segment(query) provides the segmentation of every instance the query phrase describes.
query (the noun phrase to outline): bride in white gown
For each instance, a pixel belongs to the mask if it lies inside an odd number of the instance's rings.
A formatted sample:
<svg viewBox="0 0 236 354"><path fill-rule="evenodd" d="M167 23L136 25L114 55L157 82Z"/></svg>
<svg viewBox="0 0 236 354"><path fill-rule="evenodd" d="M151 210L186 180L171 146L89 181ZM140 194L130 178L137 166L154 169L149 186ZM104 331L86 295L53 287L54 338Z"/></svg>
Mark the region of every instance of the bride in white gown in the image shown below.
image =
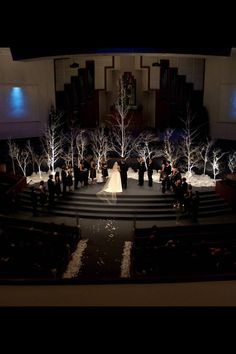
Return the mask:
<svg viewBox="0 0 236 354"><path fill-rule="evenodd" d="M112 170L108 179L101 191L100 190L97 194L97 196L104 200L109 201L109 196L111 196L113 201L114 200L116 199L116 193L120 193L123 192L122 187L120 171L120 168L117 162L115 162L113 166Z"/></svg>

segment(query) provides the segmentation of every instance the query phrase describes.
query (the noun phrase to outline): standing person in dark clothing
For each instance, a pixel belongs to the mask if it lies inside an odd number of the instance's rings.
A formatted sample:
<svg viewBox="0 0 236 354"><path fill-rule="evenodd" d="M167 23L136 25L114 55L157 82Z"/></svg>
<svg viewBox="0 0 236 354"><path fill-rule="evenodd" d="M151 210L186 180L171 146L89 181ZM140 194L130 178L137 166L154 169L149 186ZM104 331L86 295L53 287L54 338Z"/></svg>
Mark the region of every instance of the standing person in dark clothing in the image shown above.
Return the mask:
<svg viewBox="0 0 236 354"><path fill-rule="evenodd" d="M96 179L96 164L94 160L94 158L92 158L90 164L90 177L92 181L92 185L93 184L95 183L94 179Z"/></svg>
<svg viewBox="0 0 236 354"><path fill-rule="evenodd" d="M173 191L174 193L176 188L177 182L177 181L181 180L181 173L180 173L178 168L175 166L173 166L171 175L170 180L170 184Z"/></svg>
<svg viewBox="0 0 236 354"><path fill-rule="evenodd" d="M81 163L83 166L84 176L83 174L84 178L83 176L83 182L85 187L88 186L88 180L89 176L90 164L87 160L87 158L84 158L81 162Z"/></svg>
<svg viewBox="0 0 236 354"><path fill-rule="evenodd" d="M49 175L49 178L47 183L48 185L49 202L49 207L53 207L54 205L54 199L55 189L55 185L53 179L53 175Z"/></svg>
<svg viewBox="0 0 236 354"><path fill-rule="evenodd" d="M125 160L124 159L123 157L119 162L120 170L121 179L122 187L123 189L127 189L127 177L128 167Z"/></svg>
<svg viewBox="0 0 236 354"><path fill-rule="evenodd" d="M67 178L66 167L64 164L62 167L61 174L61 178L63 186L63 196L67 195L66 194Z"/></svg>
<svg viewBox="0 0 236 354"><path fill-rule="evenodd" d="M170 190L170 180L171 168L170 161L166 161L166 162L163 173L162 186L162 193L165 193L166 189L169 190Z"/></svg>
<svg viewBox="0 0 236 354"><path fill-rule="evenodd" d="M103 157L101 163L101 167L103 180L105 183L107 176L108 178L108 172L107 163L105 157Z"/></svg>
<svg viewBox="0 0 236 354"><path fill-rule="evenodd" d="M74 189L78 189L79 177L80 177L79 172L79 168L77 164L74 164L73 168L74 172Z"/></svg>
<svg viewBox="0 0 236 354"><path fill-rule="evenodd" d="M73 168L71 162L68 166L67 171L67 179L66 183L69 188L69 191L72 191L73 179Z"/></svg>
<svg viewBox="0 0 236 354"><path fill-rule="evenodd" d="M152 177L153 173L153 162L151 158L148 158L147 165L148 182L148 186L151 187L152 187L153 183Z"/></svg>
<svg viewBox="0 0 236 354"><path fill-rule="evenodd" d="M183 197L187 192L188 188L188 182L187 184L186 179L184 176L181 180L181 188Z"/></svg>
<svg viewBox="0 0 236 354"><path fill-rule="evenodd" d="M143 186L144 184L144 173L146 170L146 169L143 157L140 157L139 160L138 170L139 172L138 171L139 182L139 186Z"/></svg>
<svg viewBox="0 0 236 354"><path fill-rule="evenodd" d="M61 192L61 182L58 170L55 174L55 192L58 198L59 196L60 198Z"/></svg>
<svg viewBox="0 0 236 354"><path fill-rule="evenodd" d="M192 185L190 184L189 183L187 193L185 194L184 199L184 209L188 216L191 216L192 214L193 198L194 193L193 195Z"/></svg>

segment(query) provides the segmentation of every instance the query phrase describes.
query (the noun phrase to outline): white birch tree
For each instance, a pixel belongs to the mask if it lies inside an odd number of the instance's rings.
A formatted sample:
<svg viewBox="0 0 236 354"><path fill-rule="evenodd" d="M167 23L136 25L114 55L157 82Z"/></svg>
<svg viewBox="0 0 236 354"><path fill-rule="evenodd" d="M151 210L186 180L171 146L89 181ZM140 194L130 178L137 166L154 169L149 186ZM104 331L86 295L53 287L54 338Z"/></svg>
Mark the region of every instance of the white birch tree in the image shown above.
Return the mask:
<svg viewBox="0 0 236 354"><path fill-rule="evenodd" d="M119 80L119 93L115 105L116 110L115 114L111 115L113 117L112 128L112 137L111 141L112 145L112 150L116 152L120 156L124 158L129 157L133 149L133 143L132 145L133 140L131 135L128 129L130 124L130 120L131 119L127 120L127 116L129 111L129 107L127 104L127 96L125 87L122 79Z"/></svg>
<svg viewBox="0 0 236 354"><path fill-rule="evenodd" d="M41 180L42 178L42 173L41 169L42 165L46 163L46 156L42 154L38 155L40 154L35 154L34 157L35 164L37 165L39 176Z"/></svg>
<svg viewBox="0 0 236 354"><path fill-rule="evenodd" d="M76 138L79 133L79 129L77 128L73 128L73 126L65 136L65 145L69 146L68 147L68 152L63 151L63 153L62 157L65 161L65 162L67 166L70 161L73 167L74 165L75 156Z"/></svg>
<svg viewBox="0 0 236 354"><path fill-rule="evenodd" d="M27 141L26 149L28 150L32 164L33 168L33 170L36 174L38 171L40 179L42 179L42 174L41 167L46 161L46 156L43 154L37 154L33 148L30 143L30 140ZM37 165L37 169L35 168Z"/></svg>
<svg viewBox="0 0 236 354"><path fill-rule="evenodd" d="M111 150L111 146L108 138L106 134L105 133L104 126L101 126L90 132L90 140L93 151L93 154L97 162L97 169L100 170L100 166L101 160L104 157L106 160L108 151Z"/></svg>
<svg viewBox="0 0 236 354"><path fill-rule="evenodd" d="M55 171L55 165L61 156L64 138L61 131L60 132L61 122L60 122L62 114L60 114L54 113L51 117L51 124L48 124L44 131L44 135L42 139L42 143L45 154L47 157L47 162L49 170L51 170L54 175Z"/></svg>
<svg viewBox="0 0 236 354"><path fill-rule="evenodd" d="M135 138L132 144L133 146L133 151L137 152L139 156L143 157L145 163L146 169L147 167L147 159L158 157L162 155L161 151L156 149L156 142L160 140L159 139L155 134L147 131L144 132L142 132L136 139Z"/></svg>
<svg viewBox="0 0 236 354"><path fill-rule="evenodd" d="M86 152L86 149L88 145L88 132L84 129L82 130L80 130L76 137L76 144L78 159L78 166L80 162L80 160L82 160L83 159Z"/></svg>
<svg viewBox="0 0 236 354"><path fill-rule="evenodd" d="M216 148L214 149L213 149L211 161L210 161L212 168L213 172L213 176L214 180L216 180L216 176L220 173L220 165L219 160L228 152L222 152L220 149Z"/></svg>
<svg viewBox="0 0 236 354"><path fill-rule="evenodd" d="M21 170L24 176L26 177L26 171L27 165L31 162L30 158L30 154L28 150L26 149L22 149L18 146L15 144L13 151L13 157L17 162L17 163Z"/></svg>
<svg viewBox="0 0 236 354"><path fill-rule="evenodd" d="M214 143L214 141L213 140L209 140L207 139L206 143L204 143L202 144L199 152L201 157L203 161L203 173L205 176L206 172L207 163L209 160L209 155L211 148Z"/></svg>
<svg viewBox="0 0 236 354"><path fill-rule="evenodd" d="M200 154L199 149L200 151L199 143L198 145L197 139L200 133L199 127L192 129L192 125L193 121L195 118L195 116L191 114L189 107L187 107L187 114L186 119L182 119L184 126L182 136L183 141L182 142L181 150L182 154L186 160L187 162L187 170L191 177L193 167L194 167L198 166L199 162Z"/></svg>
<svg viewBox="0 0 236 354"><path fill-rule="evenodd" d="M163 148L163 154L166 159L167 160L171 162L169 163L173 166L176 165L176 164L180 157L181 153L181 149L179 148L179 144L173 141L173 135L175 131L175 129L169 128L167 129L166 129L164 133Z"/></svg>
<svg viewBox="0 0 236 354"><path fill-rule="evenodd" d="M229 155L228 160L228 166L232 174L233 172L234 174L236 167L236 151L233 152L232 151Z"/></svg>

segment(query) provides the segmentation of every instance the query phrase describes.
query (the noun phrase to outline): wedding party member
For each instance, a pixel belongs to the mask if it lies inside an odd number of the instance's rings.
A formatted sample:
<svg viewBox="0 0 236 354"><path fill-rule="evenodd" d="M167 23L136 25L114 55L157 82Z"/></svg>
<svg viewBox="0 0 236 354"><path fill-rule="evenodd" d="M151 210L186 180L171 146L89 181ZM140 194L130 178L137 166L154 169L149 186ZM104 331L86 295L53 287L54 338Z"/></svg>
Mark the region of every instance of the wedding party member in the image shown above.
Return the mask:
<svg viewBox="0 0 236 354"><path fill-rule="evenodd" d="M73 179L73 168L71 164L69 164L67 170L66 184L69 188L69 191L72 191Z"/></svg>
<svg viewBox="0 0 236 354"><path fill-rule="evenodd" d="M127 164L124 158L121 158L121 160L119 162L120 171L122 187L123 189L127 189L127 183L128 175L127 177L128 168Z"/></svg>
<svg viewBox="0 0 236 354"><path fill-rule="evenodd" d="M146 170L146 169L143 157L140 157L139 159L138 172L139 186L143 186L144 184L144 173Z"/></svg>
<svg viewBox="0 0 236 354"><path fill-rule="evenodd" d="M53 179L53 175L51 175L53 174L49 175L49 178L47 182L48 186L49 202L49 207L52 207L54 204L55 187L55 185Z"/></svg>
<svg viewBox="0 0 236 354"><path fill-rule="evenodd" d="M55 174L55 192L58 198L61 194L61 182L58 170Z"/></svg>
<svg viewBox="0 0 236 354"><path fill-rule="evenodd" d="M107 163L105 157L103 157L101 163L101 167L103 180L105 183L107 176L108 178L108 174Z"/></svg>
<svg viewBox="0 0 236 354"><path fill-rule="evenodd" d="M67 177L66 167L64 164L62 167L61 173L61 177L63 188L63 194L65 197L66 193L67 179Z"/></svg>
<svg viewBox="0 0 236 354"><path fill-rule="evenodd" d="M74 189L78 189L79 177L80 177L79 168L77 164L75 163L73 167L74 175Z"/></svg>
<svg viewBox="0 0 236 354"><path fill-rule="evenodd" d="M84 158L83 157L82 163L83 165L84 177L83 179L85 188L87 185L88 187L88 182L90 167L90 162L88 162L88 157Z"/></svg>
<svg viewBox="0 0 236 354"><path fill-rule="evenodd" d="M102 192L109 193L119 193L123 191L122 189L121 176L120 172L120 168L117 162L115 162L113 166L112 170L108 179L105 185L101 191L98 193L104 193Z"/></svg>
<svg viewBox="0 0 236 354"><path fill-rule="evenodd" d="M153 183L152 174L153 176L153 162L151 158L148 158L147 165L148 182L148 186L151 187L152 187Z"/></svg>
<svg viewBox="0 0 236 354"><path fill-rule="evenodd" d="M171 181L170 183L171 168L170 161L166 161L163 173L162 182L162 193L165 193L166 189L169 190L170 190Z"/></svg>
<svg viewBox="0 0 236 354"><path fill-rule="evenodd" d="M90 164L90 177L92 180L92 184L94 184L94 179L96 179L96 164L93 158L92 157Z"/></svg>

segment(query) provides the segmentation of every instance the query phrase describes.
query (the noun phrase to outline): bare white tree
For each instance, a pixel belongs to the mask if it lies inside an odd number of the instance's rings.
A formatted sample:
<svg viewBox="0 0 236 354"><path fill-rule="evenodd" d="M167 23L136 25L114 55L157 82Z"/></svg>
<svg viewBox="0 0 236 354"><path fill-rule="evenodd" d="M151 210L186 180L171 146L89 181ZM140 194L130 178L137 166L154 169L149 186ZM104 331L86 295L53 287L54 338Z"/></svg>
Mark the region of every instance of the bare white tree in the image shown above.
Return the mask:
<svg viewBox="0 0 236 354"><path fill-rule="evenodd" d="M44 131L44 136L42 137L42 141L43 147L45 154L47 157L47 162L49 170L51 170L54 174L55 170L55 165L56 163L59 159L62 152L62 149L64 138L60 130L61 124L61 118L62 114L60 114L54 113L51 117L51 122L47 126Z"/></svg>
<svg viewBox="0 0 236 354"><path fill-rule="evenodd" d="M62 158L65 160L66 166L70 161L73 167L74 163L74 159L76 142L76 138L79 133L79 130L80 129L71 127L68 133L68 134L65 135L65 144L68 145L68 151L66 154L64 150L63 153Z"/></svg>
<svg viewBox="0 0 236 354"><path fill-rule="evenodd" d="M192 124L195 117L191 112L188 106L187 108L187 114L186 119L182 119L184 126L182 135L183 143L182 141L181 151L187 162L187 170L191 177L193 167L198 166L199 162L200 154L200 148L198 143L197 142L197 137L199 136L200 132L199 127L194 129L192 129Z"/></svg>
<svg viewBox="0 0 236 354"><path fill-rule="evenodd" d="M150 158L157 157L162 155L161 151L156 149L156 142L160 140L159 139L154 133L146 131L139 134L139 136L135 139L134 140L132 144L133 148L132 148L139 156L143 157L146 167L147 169L147 164L146 162L148 158Z"/></svg>
<svg viewBox="0 0 236 354"><path fill-rule="evenodd" d="M93 150L93 154L97 162L97 166L98 170L100 170L100 166L101 160L103 157L106 159L108 151L112 149L111 148L109 140L106 134L105 133L104 126L99 126L101 127L98 127L94 130L90 132L90 136L92 148Z"/></svg>
<svg viewBox="0 0 236 354"><path fill-rule="evenodd" d="M215 148L216 149L213 149L211 161L210 162L212 166L214 181L216 178L216 177L220 172L220 165L219 160L228 152L223 152L219 149Z"/></svg>
<svg viewBox="0 0 236 354"><path fill-rule="evenodd" d="M32 146L31 145L30 140L27 140L26 149L29 153L30 158L31 160L33 171L36 172L35 169L35 152Z"/></svg>
<svg viewBox="0 0 236 354"><path fill-rule="evenodd" d="M81 160L83 159L86 152L86 149L88 145L88 132L84 129L85 130L80 130L76 137L76 144L78 159L78 165L80 161Z"/></svg>
<svg viewBox="0 0 236 354"><path fill-rule="evenodd" d="M178 146L178 143L174 142L172 138L175 131L175 129L168 128L164 133L163 148L163 154L165 158L169 161L172 166L176 165L176 164L179 159L181 154L181 150Z"/></svg>
<svg viewBox="0 0 236 354"><path fill-rule="evenodd" d="M40 154L35 154L34 157L35 164L37 165L39 176L41 180L42 176L42 172L41 169L42 165L46 163L46 156L42 154L38 155Z"/></svg>
<svg viewBox="0 0 236 354"><path fill-rule="evenodd" d="M233 172L234 174L236 167L236 151L232 152L229 155L228 162L228 166L232 174Z"/></svg>
<svg viewBox="0 0 236 354"><path fill-rule="evenodd" d="M30 159L30 154L28 150L26 149L22 149L18 146L15 144L14 143L14 147L12 151L13 155L13 159L15 159L23 174L26 178L26 171L27 165L31 162Z"/></svg>
<svg viewBox="0 0 236 354"><path fill-rule="evenodd" d="M115 114L111 115L113 117L112 128L112 135L113 139L111 139L112 149L114 151L120 156L125 158L129 157L133 149L133 138L129 131L130 120L131 119L127 120L127 116L129 111L129 107L127 104L127 96L125 87L122 79L119 80L119 93L115 105L116 110Z"/></svg>
<svg viewBox="0 0 236 354"><path fill-rule="evenodd" d="M207 138L207 142L202 144L199 152L201 157L203 161L203 173L205 176L206 172L206 169L207 163L209 160L209 155L211 148L214 143L214 141Z"/></svg>
<svg viewBox="0 0 236 354"><path fill-rule="evenodd" d="M46 161L46 156L43 154L38 154L36 153L31 145L30 140L27 141L26 149L28 150L30 157L31 163L32 161L33 171L37 173L38 171L40 179L42 178L42 174L41 167ZM36 168L37 165L37 170Z"/></svg>

